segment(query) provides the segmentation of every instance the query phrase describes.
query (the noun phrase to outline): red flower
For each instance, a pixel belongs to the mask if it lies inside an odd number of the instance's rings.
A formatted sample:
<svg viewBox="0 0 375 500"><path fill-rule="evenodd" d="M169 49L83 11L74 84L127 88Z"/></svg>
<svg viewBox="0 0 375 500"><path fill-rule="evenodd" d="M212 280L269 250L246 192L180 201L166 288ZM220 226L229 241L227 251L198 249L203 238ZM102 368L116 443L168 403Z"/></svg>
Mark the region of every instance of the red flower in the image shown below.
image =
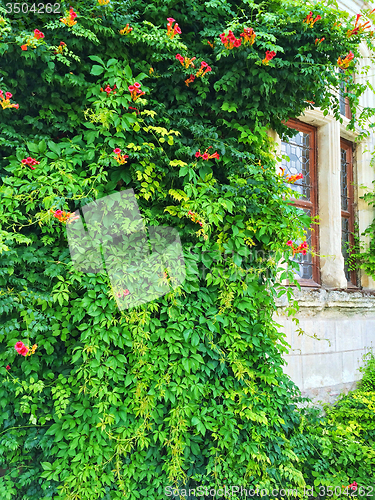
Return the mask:
<svg viewBox="0 0 375 500"><path fill-rule="evenodd" d="M31 169L36 169L30 165L35 165L41 163L34 158L28 157L27 158L20 161L22 162L20 163L29 165Z"/></svg>
<svg viewBox="0 0 375 500"><path fill-rule="evenodd" d="M293 245L292 240L288 240L286 244L289 246L292 246Z"/></svg>
<svg viewBox="0 0 375 500"><path fill-rule="evenodd" d="M24 345L25 344L21 341L20 341L15 344L15 348L17 351L23 347Z"/></svg>
<svg viewBox="0 0 375 500"><path fill-rule="evenodd" d="M36 29L34 31L34 37L37 39L44 38L45 35L40 31L41 30Z"/></svg>
<svg viewBox="0 0 375 500"><path fill-rule="evenodd" d="M10 99L12 96L13 95L9 92L6 92L5 97L6 99Z"/></svg>
<svg viewBox="0 0 375 500"><path fill-rule="evenodd" d="M135 82L134 85L135 88L138 89L141 87L141 84L137 82Z"/></svg>
<svg viewBox="0 0 375 500"><path fill-rule="evenodd" d="M19 104L18 103L13 106L17 109L19 109Z"/></svg>
<svg viewBox="0 0 375 500"><path fill-rule="evenodd" d="M6 367L6 370L10 370L10 366L8 364Z"/></svg>
<svg viewBox="0 0 375 500"><path fill-rule="evenodd" d="M352 51L350 51L348 55L342 60L341 57L339 57L337 63L340 67L345 69L349 67L350 62L354 57L354 55Z"/></svg>
<svg viewBox="0 0 375 500"><path fill-rule="evenodd" d="M181 34L182 32L177 23L176 23L174 27L174 32L178 34Z"/></svg>
<svg viewBox="0 0 375 500"><path fill-rule="evenodd" d="M23 44L25 45L21 45L21 49L25 51L26 49L27 51L27 44Z"/></svg>
<svg viewBox="0 0 375 500"><path fill-rule="evenodd" d="M188 84L194 82L195 78L195 77L196 76L191 74L188 79L185 80L185 84L188 86L190 85Z"/></svg>
<svg viewBox="0 0 375 500"><path fill-rule="evenodd" d="M201 154L198 150L195 154L195 157L198 158L202 155Z"/></svg>
<svg viewBox="0 0 375 500"><path fill-rule="evenodd" d="M202 226L203 225L202 222L198 221L199 225Z"/></svg>
<svg viewBox="0 0 375 500"><path fill-rule="evenodd" d="M175 19L171 18L167 18L167 20L170 24L171 23L175 22Z"/></svg>
<svg viewBox="0 0 375 500"><path fill-rule="evenodd" d="M121 153L121 149L120 148L116 148L112 151L116 154L120 154Z"/></svg>
<svg viewBox="0 0 375 500"><path fill-rule="evenodd" d="M124 296L126 296L130 294L130 291L127 289L125 289L123 293Z"/></svg>
<svg viewBox="0 0 375 500"><path fill-rule="evenodd" d="M24 356L26 356L27 352L28 354L29 349L28 347L24 345L18 352L20 352L18 353Z"/></svg>
<svg viewBox="0 0 375 500"><path fill-rule="evenodd" d="M266 53L265 57L262 61L263 64L268 65L270 60L272 60L276 55L277 54L273 51L271 51L267 50Z"/></svg>
<svg viewBox="0 0 375 500"><path fill-rule="evenodd" d="M202 61L201 63L201 67L205 67L204 68L208 66L208 64L206 62Z"/></svg>
<svg viewBox="0 0 375 500"><path fill-rule="evenodd" d="M55 215L53 216L57 218L60 217L63 213L63 211L61 210L56 210L53 215Z"/></svg>
<svg viewBox="0 0 375 500"><path fill-rule="evenodd" d="M207 153L204 153L202 156L202 158L203 160L207 160L209 156Z"/></svg>
<svg viewBox="0 0 375 500"><path fill-rule="evenodd" d="M135 89L136 88L132 85L128 87L128 90L131 92L133 92Z"/></svg>
<svg viewBox="0 0 375 500"><path fill-rule="evenodd" d="M307 253L307 252L304 248L302 251L303 256L304 255L308 254Z"/></svg>
<svg viewBox="0 0 375 500"><path fill-rule="evenodd" d="M266 59L268 60L272 60L276 55L277 54L273 51L266 51Z"/></svg>

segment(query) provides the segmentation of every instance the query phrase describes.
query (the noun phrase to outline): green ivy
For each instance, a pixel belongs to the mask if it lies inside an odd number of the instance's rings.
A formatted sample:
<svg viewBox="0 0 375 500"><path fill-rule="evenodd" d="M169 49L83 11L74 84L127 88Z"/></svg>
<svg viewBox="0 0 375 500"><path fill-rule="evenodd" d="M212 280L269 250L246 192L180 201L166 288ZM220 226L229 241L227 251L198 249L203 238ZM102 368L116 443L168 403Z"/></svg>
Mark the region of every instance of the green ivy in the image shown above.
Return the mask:
<svg viewBox="0 0 375 500"><path fill-rule="evenodd" d="M345 78L353 113L366 86L354 83L354 62L360 58L358 46L362 38L372 47L372 34L363 33L347 38L346 33L354 22L332 2L301 5L293 1L121 1L105 4L72 1L77 23L69 27L50 15L3 14L0 23L1 87L20 107L2 109L0 213L1 409L0 460L7 473L0 480L1 498L34 500L163 499L167 486L192 488L199 485L218 488L224 482L261 488L302 487L315 481L315 472L324 471L324 480L337 479L333 458L320 469L314 465L315 449L324 445L319 429L303 433L303 417L297 408L300 391L283 372L283 355L288 347L273 318L276 297L286 293L292 302L292 289L280 286L281 279L293 277L287 240L301 240L310 219L300 210L288 204L292 191L275 170L277 158L274 142L266 135L270 127L286 138L293 133L281 122L300 115L312 102L341 119L335 90ZM186 282L166 296L125 313L118 311L107 275L77 272L71 261L64 225L52 215L57 210L72 212L94 200L132 187L145 222L149 226L167 225L179 229L186 266ZM220 42L220 34L231 29L238 38L245 27L252 27L256 34L255 44L228 49ZM361 481L375 461L367 446L360 449ZM344 74L337 72L337 60L352 51L356 57ZM37 346L35 354L23 358L14 348L17 341ZM183 33L167 37L167 17L175 17ZM133 102L128 87L138 81L144 94ZM363 125L374 111L368 108L348 126ZM218 152L219 159L205 160L194 155L198 151ZM212 70L186 84L205 61ZM22 51L36 28L46 35ZM311 27L303 22L310 10L322 18ZM114 160L115 147L130 156L124 165ZM196 60L186 69L176 58L176 54ZM32 169L21 161L29 156L40 162ZM352 471L341 464L340 480L348 479ZM276 56L265 65L265 51L276 51ZM188 212L196 213L202 226L193 221ZM128 24L132 29L127 35L118 33Z"/></svg>

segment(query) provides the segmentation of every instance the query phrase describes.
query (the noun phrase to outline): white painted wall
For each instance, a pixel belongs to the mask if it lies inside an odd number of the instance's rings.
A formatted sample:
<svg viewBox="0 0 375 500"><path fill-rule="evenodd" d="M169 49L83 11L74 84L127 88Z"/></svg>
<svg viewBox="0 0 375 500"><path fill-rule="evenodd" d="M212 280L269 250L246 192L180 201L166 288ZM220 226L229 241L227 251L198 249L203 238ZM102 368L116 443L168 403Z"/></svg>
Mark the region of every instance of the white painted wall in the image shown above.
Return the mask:
<svg viewBox="0 0 375 500"><path fill-rule="evenodd" d="M288 354L283 357L287 363L284 370L300 388L303 394L308 396L315 400L331 401L335 400L341 391L346 392L356 387L356 382L363 376L357 369L363 364L362 355L371 347L375 347L375 295L367 295L361 292L329 291L324 289L306 290L296 291L296 296L300 305L300 311L297 316L300 322L298 327L283 314L283 304L280 300L278 314L274 318L277 323L281 325L280 331L285 332L285 339L291 347ZM301 328L305 334L299 335L296 328Z"/></svg>

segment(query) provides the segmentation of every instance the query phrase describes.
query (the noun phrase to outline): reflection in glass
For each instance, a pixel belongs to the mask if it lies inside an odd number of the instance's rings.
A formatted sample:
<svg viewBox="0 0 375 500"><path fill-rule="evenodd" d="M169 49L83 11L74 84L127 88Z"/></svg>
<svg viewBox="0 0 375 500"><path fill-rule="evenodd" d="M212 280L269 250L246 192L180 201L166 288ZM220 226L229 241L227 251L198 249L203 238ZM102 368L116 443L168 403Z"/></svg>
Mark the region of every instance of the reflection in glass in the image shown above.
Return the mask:
<svg viewBox="0 0 375 500"><path fill-rule="evenodd" d="M287 155L290 159L289 163L286 159L282 159L282 168L285 168L285 175L291 175L302 174L303 178L290 185L291 189L292 189L303 195L301 199L310 201L310 186L311 182L310 177L310 134L298 131L288 142L282 142L281 146L282 154Z"/></svg>
<svg viewBox="0 0 375 500"><path fill-rule="evenodd" d="M307 232L306 237L306 241L308 245L308 253L305 255L300 254L296 254L292 260L299 263L299 270L295 271L298 276L303 279L313 279L313 269L312 256L310 252L311 250L311 235L312 231L310 228L306 228ZM305 208L304 211L307 215L311 216L311 211ZM302 240L296 242L295 247L302 243Z"/></svg>

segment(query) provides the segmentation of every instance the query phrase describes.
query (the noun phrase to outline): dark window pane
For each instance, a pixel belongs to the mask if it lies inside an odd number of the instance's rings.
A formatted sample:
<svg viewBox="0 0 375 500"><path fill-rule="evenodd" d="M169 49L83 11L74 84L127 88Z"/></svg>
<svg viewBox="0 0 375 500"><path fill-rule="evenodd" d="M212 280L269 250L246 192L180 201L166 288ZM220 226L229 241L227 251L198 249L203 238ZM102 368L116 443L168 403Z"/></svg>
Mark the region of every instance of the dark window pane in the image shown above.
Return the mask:
<svg viewBox="0 0 375 500"><path fill-rule="evenodd" d="M311 228L307 228L306 241L309 247L307 255L297 254L292 259L300 264L299 268L296 272L300 278L307 279L313 279L313 269L312 256L309 252L311 249ZM311 217L311 211L307 209L303 210ZM296 242L297 247L303 240Z"/></svg>
<svg viewBox="0 0 375 500"><path fill-rule="evenodd" d="M347 150L342 148L341 149L341 204L341 209L344 210L348 210L348 186L347 182L348 180L347 175L348 177L347 164L348 166L347 157Z"/></svg>
<svg viewBox="0 0 375 500"><path fill-rule="evenodd" d="M350 278L350 273L348 270L348 259L350 254L349 253L349 233L350 235L349 226L349 219L344 217L342 217L342 254L344 258L344 269L346 277L349 282Z"/></svg>

